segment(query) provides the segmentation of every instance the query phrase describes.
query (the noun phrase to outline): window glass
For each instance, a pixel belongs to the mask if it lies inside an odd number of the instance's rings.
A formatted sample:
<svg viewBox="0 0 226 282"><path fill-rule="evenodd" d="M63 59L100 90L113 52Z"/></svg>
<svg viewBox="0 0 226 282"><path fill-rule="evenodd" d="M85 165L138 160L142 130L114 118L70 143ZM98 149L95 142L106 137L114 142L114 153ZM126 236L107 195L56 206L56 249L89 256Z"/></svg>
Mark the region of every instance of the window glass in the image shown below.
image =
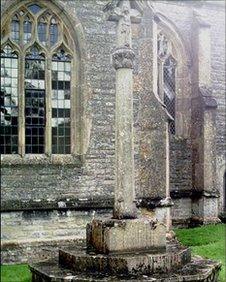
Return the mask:
<svg viewBox="0 0 226 282"><path fill-rule="evenodd" d="M50 41L50 46L52 46L56 44L58 40L58 26L55 19L54 18L51 20L50 29L49 27Z"/></svg>
<svg viewBox="0 0 226 282"><path fill-rule="evenodd" d="M31 153L35 154L44 153L45 141L45 78L45 64L44 57L38 53L38 49L33 48L30 54L26 57L25 64L25 136L26 134L25 151L27 153Z"/></svg>
<svg viewBox="0 0 226 282"><path fill-rule="evenodd" d="M45 19L41 19L39 23L38 24L38 37L41 44L46 45L47 39L47 25L45 21L43 20Z"/></svg>
<svg viewBox="0 0 226 282"><path fill-rule="evenodd" d="M19 37L20 29L19 20L17 16L15 15L13 18L12 22L11 23L11 36L12 40L16 42L17 43L19 43Z"/></svg>
<svg viewBox="0 0 226 282"><path fill-rule="evenodd" d="M10 46L6 46L1 54L1 94L0 98L1 110L1 119L0 154L9 154L18 153L18 83L18 62L17 55L13 53Z"/></svg>
<svg viewBox="0 0 226 282"><path fill-rule="evenodd" d="M24 34L23 32L24 36L24 44L28 43L30 41L31 37L32 25L30 21L29 17L26 17L24 21L23 28Z"/></svg>
<svg viewBox="0 0 226 282"><path fill-rule="evenodd" d="M34 4L28 3L18 4L18 10L9 16L10 20L5 22L1 30L5 41L8 37L9 40L1 50L1 142L1 154L7 154L18 153L41 154L51 151L56 154L70 154L71 140L70 142L71 110L71 59L64 51L65 47L69 51L67 32L66 28L56 14L52 10L48 8L48 1L34 1ZM48 64L46 58L52 58L51 80L46 81L46 72ZM53 50L58 49L56 46L60 39L62 46L56 55ZM51 120L51 126L46 127L46 120ZM23 84L24 88L24 94L19 90ZM52 148L48 147L52 139ZM51 107L53 111L45 111ZM51 100L45 98L51 96ZM20 132L20 138L18 138L18 132ZM72 40L69 45L73 45ZM18 89L18 78L19 84L20 88Z"/></svg>
<svg viewBox="0 0 226 282"><path fill-rule="evenodd" d="M71 64L69 60L63 50L53 57L52 68L52 153L57 154L70 154L70 111L71 107L70 94Z"/></svg>
<svg viewBox="0 0 226 282"><path fill-rule="evenodd" d="M39 5L35 4L31 4L33 5L29 5L28 8L30 11L31 12L34 14L35 14L39 13L42 9Z"/></svg>
<svg viewBox="0 0 226 282"><path fill-rule="evenodd" d="M164 102L166 106L166 108L170 115L175 119L175 67L176 65L174 59L170 56L165 60L163 68L163 72L164 92ZM171 121L169 124L171 134L175 134L175 121Z"/></svg>

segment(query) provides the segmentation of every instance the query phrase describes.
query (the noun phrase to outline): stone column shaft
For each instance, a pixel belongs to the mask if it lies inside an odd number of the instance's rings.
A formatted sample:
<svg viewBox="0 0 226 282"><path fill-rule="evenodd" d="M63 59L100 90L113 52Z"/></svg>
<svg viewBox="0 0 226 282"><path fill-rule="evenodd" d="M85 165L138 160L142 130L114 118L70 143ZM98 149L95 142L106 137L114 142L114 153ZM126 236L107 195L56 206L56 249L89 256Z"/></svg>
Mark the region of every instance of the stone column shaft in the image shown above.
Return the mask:
<svg viewBox="0 0 226 282"><path fill-rule="evenodd" d="M115 193L114 216L116 218L132 218L136 217L135 195L134 178L134 155L133 132L133 99L132 90L133 86L132 79L132 69L121 68L117 70L116 79L116 134L115 138L116 144L116 182Z"/></svg>
<svg viewBox="0 0 226 282"><path fill-rule="evenodd" d="M130 1L126 0L122 0L118 8L119 18L117 29L117 46L118 46L113 54L113 64L116 70L116 118L115 131L116 175L115 197L113 217L117 219L123 219L136 218L137 212L135 201L134 167L133 115L133 75L132 71L133 67L133 63L135 55L131 48L131 30L130 7Z"/></svg>

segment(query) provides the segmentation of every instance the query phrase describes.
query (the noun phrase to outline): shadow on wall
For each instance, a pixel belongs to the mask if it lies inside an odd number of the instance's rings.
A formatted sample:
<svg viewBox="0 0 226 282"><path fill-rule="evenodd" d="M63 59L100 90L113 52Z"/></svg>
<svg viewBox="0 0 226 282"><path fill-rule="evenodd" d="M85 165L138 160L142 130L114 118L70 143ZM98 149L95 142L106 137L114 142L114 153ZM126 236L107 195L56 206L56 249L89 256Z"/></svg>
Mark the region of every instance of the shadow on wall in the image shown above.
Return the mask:
<svg viewBox="0 0 226 282"><path fill-rule="evenodd" d="M223 208L221 213L220 213L219 217L223 223L226 223L226 172L225 170L223 177Z"/></svg>

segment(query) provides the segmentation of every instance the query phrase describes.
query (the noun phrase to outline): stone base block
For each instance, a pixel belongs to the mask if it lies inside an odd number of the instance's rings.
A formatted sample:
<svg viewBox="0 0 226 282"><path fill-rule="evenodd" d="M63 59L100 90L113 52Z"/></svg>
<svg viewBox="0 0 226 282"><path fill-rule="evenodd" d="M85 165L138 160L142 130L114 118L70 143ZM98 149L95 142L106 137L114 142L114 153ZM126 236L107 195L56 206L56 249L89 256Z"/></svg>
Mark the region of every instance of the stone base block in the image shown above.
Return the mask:
<svg viewBox="0 0 226 282"><path fill-rule="evenodd" d="M189 227L195 227L203 225L213 224L217 224L221 223L221 220L217 217L204 217L206 218L200 217L192 217L190 221Z"/></svg>
<svg viewBox="0 0 226 282"><path fill-rule="evenodd" d="M89 224L87 226L87 252L93 252L102 254L117 253L125 253L130 252L156 250L160 251L165 249L166 245L166 226L152 219L141 217L143 218L135 219L120 220L112 219L104 221L100 220L94 220Z"/></svg>
<svg viewBox="0 0 226 282"><path fill-rule="evenodd" d="M219 211L218 210L218 197L214 196L205 196L205 193L204 196L203 196L197 200L193 200L192 207L193 214L192 219L192 223L196 222L201 224L220 223L218 216Z"/></svg>

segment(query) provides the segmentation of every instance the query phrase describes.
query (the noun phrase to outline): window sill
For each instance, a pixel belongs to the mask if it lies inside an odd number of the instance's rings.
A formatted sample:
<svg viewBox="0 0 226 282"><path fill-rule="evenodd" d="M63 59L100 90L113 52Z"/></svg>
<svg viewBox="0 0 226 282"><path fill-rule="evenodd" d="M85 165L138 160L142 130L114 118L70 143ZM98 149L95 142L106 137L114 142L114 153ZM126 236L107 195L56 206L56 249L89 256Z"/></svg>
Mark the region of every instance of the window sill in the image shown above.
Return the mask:
<svg viewBox="0 0 226 282"><path fill-rule="evenodd" d="M78 155L77 156L68 154L69 155L64 155L56 154L49 156L48 156L44 154L26 154L26 155L22 157L21 155L17 154L4 154L6 155L1 155L1 165L4 166L26 165L72 165L80 167L82 164L82 157Z"/></svg>

